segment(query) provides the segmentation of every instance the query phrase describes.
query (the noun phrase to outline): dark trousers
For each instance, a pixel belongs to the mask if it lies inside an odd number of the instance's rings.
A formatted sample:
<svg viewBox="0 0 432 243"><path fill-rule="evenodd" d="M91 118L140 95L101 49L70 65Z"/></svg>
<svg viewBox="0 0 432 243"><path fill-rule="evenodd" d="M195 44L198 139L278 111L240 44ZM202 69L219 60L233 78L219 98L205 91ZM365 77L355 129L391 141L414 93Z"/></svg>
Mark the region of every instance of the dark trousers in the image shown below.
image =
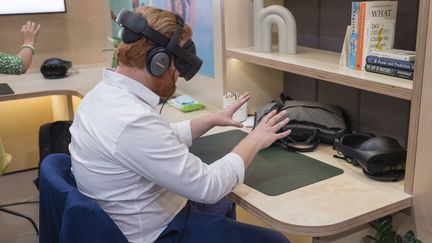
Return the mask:
<svg viewBox="0 0 432 243"><path fill-rule="evenodd" d="M254 242L273 243L290 243L290 241L282 234L273 230L253 225L246 224L235 221L235 205L229 200L225 198L213 205L190 202L181 210L162 233L156 241L158 243L221 243Z"/></svg>

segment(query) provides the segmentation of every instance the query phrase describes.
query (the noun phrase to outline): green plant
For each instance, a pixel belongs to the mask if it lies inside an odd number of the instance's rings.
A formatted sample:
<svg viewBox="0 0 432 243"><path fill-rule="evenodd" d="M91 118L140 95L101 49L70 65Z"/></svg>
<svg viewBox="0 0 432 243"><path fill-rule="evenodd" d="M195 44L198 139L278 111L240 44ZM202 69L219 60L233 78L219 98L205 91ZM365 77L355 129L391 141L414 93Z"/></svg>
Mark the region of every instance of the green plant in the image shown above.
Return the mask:
<svg viewBox="0 0 432 243"><path fill-rule="evenodd" d="M117 61L117 48L120 43L121 43L121 39L116 37L108 37L108 40L112 43L113 47L114 48L106 49L102 50L105 51L113 51L112 62L112 68L116 68L118 64Z"/></svg>
<svg viewBox="0 0 432 243"><path fill-rule="evenodd" d="M392 216L388 216L381 218L374 221L369 224L376 232L376 236L367 235L366 237L370 242L385 243L422 243L422 241L417 239L413 231L408 231L402 236L398 234L393 230L392 221Z"/></svg>

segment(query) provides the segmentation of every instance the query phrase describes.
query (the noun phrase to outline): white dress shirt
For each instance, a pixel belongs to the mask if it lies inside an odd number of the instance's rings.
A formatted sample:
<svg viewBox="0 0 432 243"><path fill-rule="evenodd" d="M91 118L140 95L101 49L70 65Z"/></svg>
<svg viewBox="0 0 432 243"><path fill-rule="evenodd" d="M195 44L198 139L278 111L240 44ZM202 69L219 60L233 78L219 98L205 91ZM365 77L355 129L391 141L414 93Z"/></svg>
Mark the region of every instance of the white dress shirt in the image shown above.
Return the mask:
<svg viewBox="0 0 432 243"><path fill-rule="evenodd" d="M72 170L77 182L78 189L84 194L94 199L108 213L130 242L154 242L167 225L184 206L188 199L199 202L210 203L216 202L225 196L238 184L243 183L245 169L241 157L234 153L230 153L210 165L203 163L200 159L189 152L188 148L192 143L190 121L170 124L154 109L160 98L145 86L138 82L106 68L103 73L103 80L83 98L80 104L71 127L72 140L69 147L72 159Z"/></svg>

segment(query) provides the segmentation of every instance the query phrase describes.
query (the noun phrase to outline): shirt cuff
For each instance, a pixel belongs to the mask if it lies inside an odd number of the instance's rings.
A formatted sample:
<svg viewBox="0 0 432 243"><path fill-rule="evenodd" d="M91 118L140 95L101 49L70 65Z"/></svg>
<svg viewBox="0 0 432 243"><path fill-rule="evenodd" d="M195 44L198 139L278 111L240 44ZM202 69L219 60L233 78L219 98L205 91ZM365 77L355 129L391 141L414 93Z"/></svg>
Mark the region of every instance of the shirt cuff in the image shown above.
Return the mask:
<svg viewBox="0 0 432 243"><path fill-rule="evenodd" d="M177 133L177 135L182 143L189 147L192 145L192 132L190 122L190 120L185 120L187 121L184 121L172 124L176 127Z"/></svg>
<svg viewBox="0 0 432 243"><path fill-rule="evenodd" d="M225 156L226 159L230 161L232 166L233 166L236 171L238 179L237 184L243 184L244 180L245 172L245 166L243 160L238 154L231 152Z"/></svg>

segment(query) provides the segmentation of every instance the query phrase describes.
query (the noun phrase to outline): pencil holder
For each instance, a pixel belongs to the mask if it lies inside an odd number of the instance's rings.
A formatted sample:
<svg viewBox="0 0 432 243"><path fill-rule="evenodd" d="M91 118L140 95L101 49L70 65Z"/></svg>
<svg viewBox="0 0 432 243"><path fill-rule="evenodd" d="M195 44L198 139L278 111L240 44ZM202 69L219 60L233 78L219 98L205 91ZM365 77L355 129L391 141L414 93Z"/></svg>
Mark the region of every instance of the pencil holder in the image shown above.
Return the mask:
<svg viewBox="0 0 432 243"><path fill-rule="evenodd" d="M236 121L241 122L245 121L247 118L247 113L248 115L247 108L247 102L246 102L234 113L232 118ZM236 96L232 96L226 95L223 98L223 108L225 108L232 104L236 100Z"/></svg>

